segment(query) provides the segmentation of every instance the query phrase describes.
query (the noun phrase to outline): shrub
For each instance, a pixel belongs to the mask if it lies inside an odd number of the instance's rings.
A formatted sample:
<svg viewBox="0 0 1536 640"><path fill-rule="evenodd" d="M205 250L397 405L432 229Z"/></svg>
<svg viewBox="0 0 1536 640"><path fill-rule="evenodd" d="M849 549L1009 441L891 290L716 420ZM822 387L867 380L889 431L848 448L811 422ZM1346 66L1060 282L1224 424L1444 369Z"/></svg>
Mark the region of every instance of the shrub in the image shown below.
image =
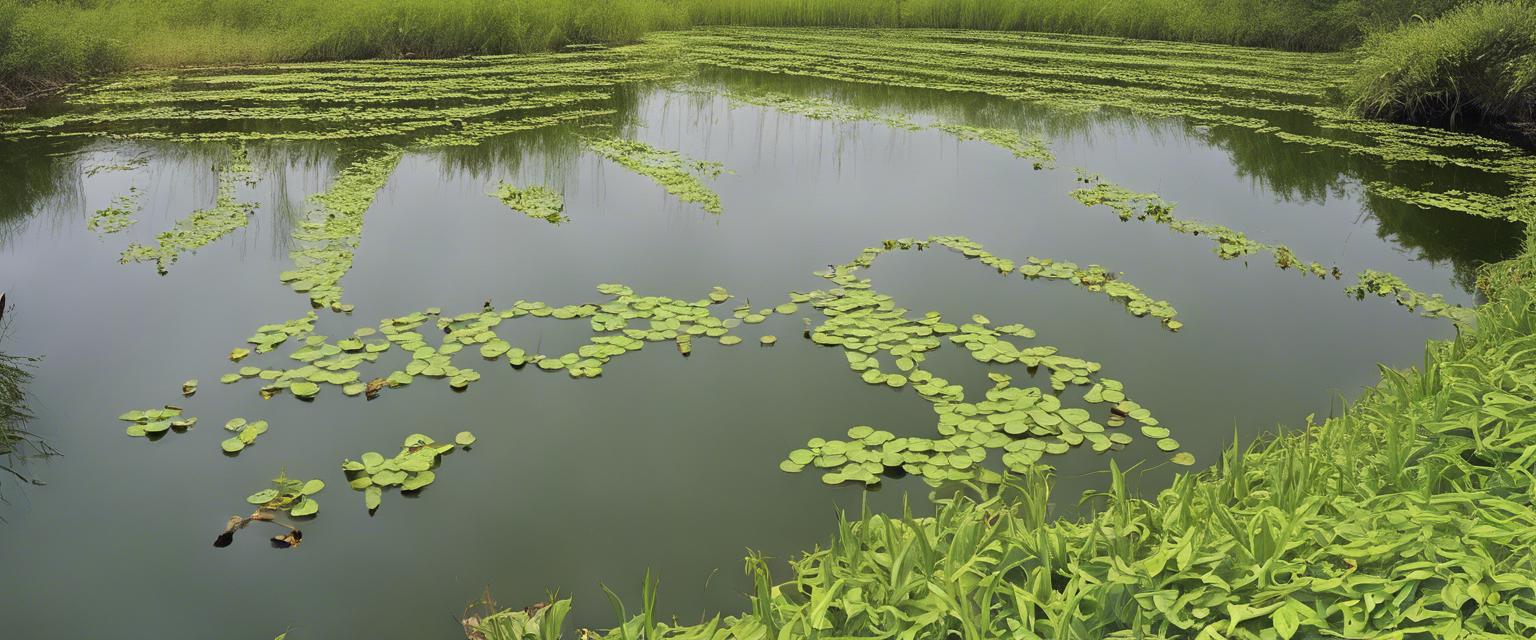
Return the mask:
<svg viewBox="0 0 1536 640"><path fill-rule="evenodd" d="M1500 2L1486 1L1463 6L1434 21L1424 21L1370 37L1363 48L1363 59L1355 76L1346 89L1352 108L1363 115L1402 121L1452 125L1469 120L1489 122L1528 122L1536 118L1536 4L1526 0Z"/></svg>

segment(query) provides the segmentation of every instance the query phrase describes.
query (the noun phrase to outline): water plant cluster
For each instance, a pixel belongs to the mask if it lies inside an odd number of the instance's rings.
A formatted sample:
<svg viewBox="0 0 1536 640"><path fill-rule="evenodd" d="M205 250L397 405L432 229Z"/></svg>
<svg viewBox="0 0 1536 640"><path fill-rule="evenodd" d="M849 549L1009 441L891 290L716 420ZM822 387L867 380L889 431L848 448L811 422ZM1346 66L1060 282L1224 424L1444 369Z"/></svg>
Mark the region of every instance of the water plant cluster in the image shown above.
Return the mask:
<svg viewBox="0 0 1536 640"><path fill-rule="evenodd" d="M1348 55L1297 54L1212 45L1037 34L966 33L962 36L942 30L842 30L721 28L654 35L648 41L682 47L688 60L705 66L887 86L983 94L1075 112L1126 111L1154 118L1178 118L1197 126L1237 128L1303 147L1360 157L1382 163L1456 168L1503 182L1509 191L1489 193L1505 205L1476 208L1480 215L1523 216L1536 205L1536 160L1517 146L1470 133L1387 123L1358 117L1331 98L1353 69ZM1375 180L1366 186L1374 195L1416 205L1435 206L1448 192L1402 185L1386 190Z"/></svg>
<svg viewBox="0 0 1536 640"><path fill-rule="evenodd" d="M947 133L961 140L979 140L1006 150L1018 158L1031 160L1035 169L1053 168L1055 158L1042 134L1027 134L1014 129L983 127L952 122L939 121L919 123L904 115L883 113L876 110L857 107L823 97L803 97L771 91L728 91L724 94L731 102L756 106L815 119L851 122L876 122L893 128L911 131L930 129Z"/></svg>
<svg viewBox="0 0 1536 640"><path fill-rule="evenodd" d="M440 457L458 447L466 448L474 444L476 437L467 430L457 434L452 443L439 443L422 434L413 434L404 439L400 452L390 459L376 452L366 452L356 461L349 459L343 461L341 467L348 477L349 484L353 489L364 493L365 505L370 512L377 509L381 502L383 488L396 487L403 491L419 491L434 482L436 477L433 470L438 464Z"/></svg>
<svg viewBox="0 0 1536 640"><path fill-rule="evenodd" d="M327 307L337 311L350 310L341 300L342 289L338 283L352 265L353 254L361 239L364 214L397 165L404 152L396 148L386 147L383 151L368 155L348 165L324 192L314 195L306 215L291 236L299 247L290 253L296 269L281 273L279 277L295 291L307 294L315 307Z"/></svg>
<svg viewBox="0 0 1536 640"><path fill-rule="evenodd" d="M867 512L840 516L829 542L790 560L790 576L779 577L766 557L749 554L745 568L753 583L742 613L685 624L658 619L651 584L639 615L618 614L613 630L588 637L677 639L878 637L1299 639L1316 637L1520 639L1536 635L1536 487L1527 462L1536 446L1532 394L1536 379L1536 240L1520 258L1487 270L1489 302L1478 308L1473 328L1450 341L1429 343L1422 366L1406 371L1383 370L1383 380L1339 415L1299 431L1228 449L1213 468L1175 478L1172 486L1147 497L1132 489L1133 475L1111 464L1106 490L1084 496L1094 512L1079 519L1054 514L1051 473L1043 467L1026 470L992 491L943 494L929 516L909 508L894 516ZM559 638L572 602L562 599L553 610L503 610L488 628L538 630L518 637Z"/></svg>
<svg viewBox="0 0 1536 640"><path fill-rule="evenodd" d="M256 208L256 204L238 200L238 190L241 185L254 185L256 179L243 147L234 147L230 161L217 169L218 183L215 205L211 208L195 211L187 217L176 222L172 228L157 235L155 246L132 243L121 254L121 263L154 261L160 274L167 273L170 265L175 263L183 253L194 251L246 225Z"/></svg>
<svg viewBox="0 0 1536 640"><path fill-rule="evenodd" d="M723 211L718 195L703 185L700 178L716 178L725 170L720 163L688 158L675 151L659 149L643 142L613 137L583 136L582 141L586 147L601 156L653 181L682 202L696 203L707 212L718 214Z"/></svg>
<svg viewBox="0 0 1536 640"><path fill-rule="evenodd" d="M140 207L139 201L143 193L135 188L130 188L128 193L116 197L108 206L93 213L87 223L88 228L103 235L114 234L125 230L133 225L136 221L132 216L136 214Z"/></svg>
<svg viewBox="0 0 1536 640"><path fill-rule="evenodd" d="M220 378L226 385L258 380L260 396L312 399L329 389L368 400L427 378L461 391L482 379L463 359L584 378L599 377L614 359L656 342L689 357L700 344L741 345L745 327L806 311L804 338L838 352L868 385L915 392L934 410L936 434L921 438L860 424L787 453L783 471L818 469L824 482L875 484L905 474L939 484L971 480L1008 495L948 499L933 518L870 516L842 522L833 545L794 562L795 581L777 586L761 557L748 564L757 582L752 613L686 628L622 619L616 637L951 637L1170 637L1293 638L1318 630L1364 638L1395 633L1528 637L1536 627L1529 461L1531 372L1529 260L1491 278L1496 304L1475 312L1413 290L1392 274L1364 271L1350 293L1389 297L1426 314L1477 321L1477 330L1431 349L1421 372L1393 374L1345 414L1305 432L1227 454L1214 470L1180 478L1152 501L1137 499L1117 468L1100 510L1083 521L1050 518L1047 454L1112 449L1134 441L1127 424L1183 465L1195 462L1165 427L1097 364L1036 342L1033 329L976 315L960 323L902 308L861 274L885 253L946 248L1002 274L1063 282L1102 295L1175 331L1183 327L1174 308L1101 266L996 256L966 237L889 240L819 274L829 285L770 305L725 307L731 292L718 287L696 300L640 295L621 283L598 285L603 301L558 305L529 300L447 316L435 307L387 318L337 338L315 334L317 314L262 326L228 357L238 367ZM0 136L93 136L231 144L214 207L179 222L153 247L134 245L124 260L156 260L162 272L178 258L244 225L252 210L236 191L255 176L244 145L305 142L349 145L347 161L295 230L294 268L280 278L318 307L350 313L341 285L361 237L366 212L405 153L436 153L531 129L581 125L580 145L715 215L725 206L707 185L724 167L625 137L617 103L631 84L687 78L690 64L948 92L972 92L1080 112L1125 110L1210 127L1234 127L1302 147L1389 164L1444 167L1501 181L1507 192L1437 191L1376 181L1365 186L1375 196L1468 214L1529 222L1536 197L1536 161L1517 148L1474 135L1363 121L1329 104L1325 98L1349 60L1209 46L1022 34L717 29L655 35L642 46L515 58L333 63L132 74L71 95L61 113L0 123ZM1222 259L1268 253L1279 268L1339 279L1338 271L1228 228L1174 217L1173 204L1085 173L1078 201L1214 241ZM1044 170L1055 161L1043 136L945 121L926 123L817 98L733 92L735 101L814 118L875 122L993 144ZM416 492L434 481L441 455L475 440L465 431L451 445L413 434L392 459L373 451L341 467L372 511L387 487ZM547 354L499 334L503 322L524 317L586 322L593 336L572 352ZM948 342L987 368L991 387L976 393L923 367L930 354ZM155 437L197 422L169 407L124 413L129 435ZM305 489L282 477L260 509L304 516L319 509ZM560 216L559 193L506 188L495 195L532 217ZM236 417L221 448L232 454L256 442L268 423ZM518 628L558 633L558 615L547 613ZM383 364L384 354L409 354L404 365ZM160 124L201 122L192 134Z"/></svg>
<svg viewBox="0 0 1536 640"><path fill-rule="evenodd" d="M501 183L491 195L499 199L510 208L532 218L556 224L569 220L562 213L564 209L564 199L559 191L540 185L520 188L508 183Z"/></svg>
<svg viewBox="0 0 1536 640"><path fill-rule="evenodd" d="M909 386L931 405L938 418L938 438L898 437L890 432L862 425L849 428L846 439L811 438L805 448L790 452L779 468L795 473L810 465L824 470L822 480L831 485L853 480L873 485L895 472L919 476L933 483L977 479L995 482L999 475L982 467L990 450L1001 450L1003 464L1012 471L1034 467L1044 454L1061 454L1084 442L1099 453L1131 442L1130 435L1112 429L1132 420L1166 452L1180 448L1148 410L1127 397L1120 381L1096 376L1102 365L1060 353L1054 346L1018 346L1010 338L1033 339L1037 334L1019 323L993 327L989 318L978 315L962 325L947 322L935 311L916 318L857 274L886 252L897 250L921 251L932 245L945 247L1007 274L1013 271L1013 261L997 257L964 237L935 237L928 240L896 239L863 251L855 260L820 273L836 287L792 296L792 302L808 302L828 319L806 332L814 343L842 348L850 366L866 383L897 388ZM921 367L928 353L940 347L943 338L968 350L974 360L988 365L994 386L985 393L985 400L967 400L966 389ZM1047 371L1050 391L1013 385L1014 376L994 370L1008 364ZM1059 264L1032 258L1023 272L1067 281L1098 292L1109 282L1082 279L1075 268L1049 274L1040 271L1041 264ZM1108 405L1109 410L1097 419L1088 409L1065 406L1058 394L1069 386L1086 387L1083 403ZM1176 313L1168 303L1148 300L1133 286L1143 316L1154 306L1168 323ZM1186 452L1177 458L1180 463L1194 463Z"/></svg>
<svg viewBox="0 0 1536 640"><path fill-rule="evenodd" d="M1224 226L1179 218L1172 215L1175 205L1154 194L1136 192L1103 180L1101 176L1080 172L1079 180L1092 186L1073 191L1072 196L1086 206L1108 206L1123 220L1152 221L1178 233L1206 237L1216 244L1215 251L1221 259L1230 260L1261 252L1271 254L1277 267L1283 270L1295 268L1299 272L1323 279L1331 276L1338 280L1342 274L1336 266L1331 268L1315 261L1304 261L1286 246L1255 241L1244 234ZM1464 323L1471 320L1474 315L1471 309L1447 302L1441 294L1429 294L1412 289L1401 278L1389 273L1366 269L1357 275L1357 284L1346 287L1344 292L1362 299L1368 293L1381 297L1392 296L1401 306L1429 317L1441 317Z"/></svg>

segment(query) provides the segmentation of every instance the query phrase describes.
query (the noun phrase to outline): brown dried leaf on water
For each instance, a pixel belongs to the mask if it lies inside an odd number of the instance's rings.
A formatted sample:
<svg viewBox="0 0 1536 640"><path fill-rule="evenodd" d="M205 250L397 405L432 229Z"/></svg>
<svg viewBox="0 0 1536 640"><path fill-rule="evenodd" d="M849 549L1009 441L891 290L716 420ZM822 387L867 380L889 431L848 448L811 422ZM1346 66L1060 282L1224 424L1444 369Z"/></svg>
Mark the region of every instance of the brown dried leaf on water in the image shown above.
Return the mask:
<svg viewBox="0 0 1536 640"><path fill-rule="evenodd" d="M271 541L274 547L279 548L291 548L298 547L302 540L303 535L301 531L297 529L293 529L285 533L272 537Z"/></svg>
<svg viewBox="0 0 1536 640"><path fill-rule="evenodd" d="M376 398L380 392L386 385L388 381L384 378L380 377L376 377L368 382L365 391L365 398L370 401Z"/></svg>

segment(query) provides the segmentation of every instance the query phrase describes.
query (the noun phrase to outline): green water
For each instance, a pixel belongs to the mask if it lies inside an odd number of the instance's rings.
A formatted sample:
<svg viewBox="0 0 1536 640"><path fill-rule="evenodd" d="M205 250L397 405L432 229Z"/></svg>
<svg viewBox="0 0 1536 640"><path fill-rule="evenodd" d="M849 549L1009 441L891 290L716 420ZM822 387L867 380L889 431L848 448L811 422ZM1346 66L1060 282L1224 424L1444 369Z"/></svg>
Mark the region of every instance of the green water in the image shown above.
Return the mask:
<svg viewBox="0 0 1536 640"><path fill-rule="evenodd" d="M786 452L858 424L931 437L934 412L911 390L864 384L839 351L804 339L801 317L773 316L735 331L747 340L729 347L701 338L687 359L666 341L610 361L595 380L494 363L473 365L484 377L464 392L421 380L368 401L328 389L312 402L259 396L256 384L218 384L234 366L224 357L258 326L304 316L310 300L281 283L307 196L324 190L361 142L248 142L255 184L236 186L237 198L257 205L246 226L180 258L159 276L153 263L119 264L119 253L215 202L224 144L55 135L0 140L0 288L9 294L7 353L43 356L29 385L32 428L64 454L26 468L47 486L3 485L0 606L6 637L269 638L291 627L289 638L455 637L454 615L488 586L505 605L538 602L549 588L577 596L576 624L611 625L599 584L633 595L647 567L662 578L661 611L687 620L744 606L740 558L748 547L783 559L829 533L835 508L897 509L906 494L921 503L930 488L915 478L888 478L874 492L778 470ZM1393 272L1414 288L1471 305L1475 266L1518 250L1518 226L1366 196L1365 181L1478 183L1458 170L1392 169L1381 163L1285 143L1255 132L1110 111L1075 115L995 97L710 69L682 83L623 83L604 102L623 137L722 165L727 172L701 181L723 205L714 215L575 142L592 129L572 124L492 137L472 146L408 150L371 205L344 289L350 315L319 309L316 334L335 336L431 306L449 315L531 299L559 305L602 301L597 284L621 282L641 294L697 300L719 285L760 308L828 284L814 274L888 238L964 235L1021 264L1028 255L1102 265L1177 308L1184 328L1176 334L1102 296L1064 283L1005 277L949 251L893 252L863 273L902 307L963 321L974 313L1035 328L1039 342L1100 363L1204 465L1228 443L1329 410L1378 378L1377 363L1406 367L1419 361L1424 340L1454 335L1450 321L1419 317L1384 299L1353 300L1338 282L1275 269L1268 257L1220 261L1208 242L1077 203L1075 166L1178 203L1178 214L1229 227L1351 274L1369 268ZM727 100L722 92L767 89L795 96L825 95L914 117L1046 134L1056 167L1043 169L987 143L880 123L819 120ZM411 432L445 438L472 429L479 443L444 457L433 485L413 497L389 491L374 515L347 485L338 463L371 450L391 455ZM228 517L280 470L328 483L300 549L273 550L255 528L221 550L209 545ZM1069 512L1111 456L1151 493L1178 469L1147 438L1104 455L1081 449L1046 460L1059 470L1058 505ZM499 336L534 353L565 354L591 336L587 323L523 317L502 324ZM201 418L196 428L152 441L124 436L118 413L170 402ZM556 225L515 213L489 194L500 181L561 191L567 220ZM267 131L269 123L171 118L99 125L117 134ZM949 344L931 356L927 367L979 394L989 369ZM87 219L133 187L141 193L135 225L109 236L87 229ZM272 430L236 456L221 454L222 423L233 416L269 420ZM289 366L285 348L240 363ZM202 381L195 397L178 393L187 378Z"/></svg>

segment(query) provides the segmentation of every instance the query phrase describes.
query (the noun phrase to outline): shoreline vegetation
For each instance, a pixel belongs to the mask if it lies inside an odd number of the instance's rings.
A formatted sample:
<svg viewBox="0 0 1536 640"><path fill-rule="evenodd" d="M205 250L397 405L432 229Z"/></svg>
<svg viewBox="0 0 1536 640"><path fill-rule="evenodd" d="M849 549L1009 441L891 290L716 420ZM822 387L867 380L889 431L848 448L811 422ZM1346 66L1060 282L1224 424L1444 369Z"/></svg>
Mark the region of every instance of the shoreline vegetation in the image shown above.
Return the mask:
<svg viewBox="0 0 1536 640"><path fill-rule="evenodd" d="M581 629L575 638L714 640L742 638L1116 638L1285 639L1329 636L1361 638L1528 638L1536 635L1536 426L1536 236L1530 236L1522 256L1482 269L1478 286L1489 298L1477 311L1476 329L1427 345L1422 367L1399 371L1382 368L1382 380L1334 418L1242 448L1234 445L1212 469L1181 476L1150 499L1131 491L1125 472L1111 465L1107 490L1083 497L1095 513L1074 521L1052 515L1049 472L1032 470L997 490L963 491L934 501L934 516L861 514L854 521L841 516L830 542L791 560L791 579L778 583L765 557L749 554L745 567L755 586L744 613L680 626L655 620L656 585L647 575L641 612L632 618L610 592L619 626L602 635ZM568 599L526 609L496 610L489 596L465 622L466 637L476 640L557 640L573 603Z"/></svg>
<svg viewBox="0 0 1536 640"><path fill-rule="evenodd" d="M1496 121L1530 121L1536 74L1536 10L1525 0L1157 0L614 0L285 0L278 2L239 0L0 0L0 107L25 105L85 78L127 69L376 58L428 58L551 51L570 46L633 43L648 33L700 26L916 27L1045 32L1239 45L1302 51L1344 51L1363 45L1364 61L1346 97L1360 113L1395 120L1456 124L1477 116ZM1455 92L1467 83L1487 90L1466 98ZM1453 20L1433 20L1449 11Z"/></svg>

